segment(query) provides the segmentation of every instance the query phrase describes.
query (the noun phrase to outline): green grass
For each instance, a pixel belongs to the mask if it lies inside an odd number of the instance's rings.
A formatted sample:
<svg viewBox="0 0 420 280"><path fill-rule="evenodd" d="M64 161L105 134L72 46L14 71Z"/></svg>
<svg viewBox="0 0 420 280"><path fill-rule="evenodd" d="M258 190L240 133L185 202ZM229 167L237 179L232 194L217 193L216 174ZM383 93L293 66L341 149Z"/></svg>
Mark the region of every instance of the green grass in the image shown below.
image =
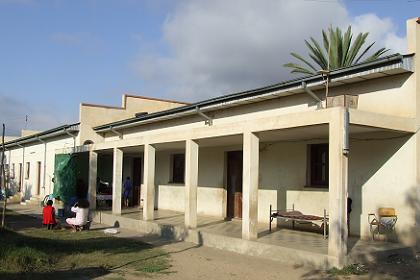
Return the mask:
<svg viewBox="0 0 420 280"><path fill-rule="evenodd" d="M12 212L8 212L7 220L12 226L27 225L18 231L7 229L0 232L0 279L47 279L51 278L72 279L79 277L80 279L101 276L120 271L138 271L144 273L160 273L170 268L170 260L168 254L164 251L142 242L134 240L109 236L105 235L101 230L92 230L73 233L68 230L48 230L41 228L34 228L32 224L40 223L39 221L27 216L17 214Z"/></svg>
<svg viewBox="0 0 420 280"><path fill-rule="evenodd" d="M363 275L368 273L368 269L363 265L359 264L352 264L346 266L341 269L335 268L335 267L329 270L328 269L328 274L332 276L340 276L359 275Z"/></svg>

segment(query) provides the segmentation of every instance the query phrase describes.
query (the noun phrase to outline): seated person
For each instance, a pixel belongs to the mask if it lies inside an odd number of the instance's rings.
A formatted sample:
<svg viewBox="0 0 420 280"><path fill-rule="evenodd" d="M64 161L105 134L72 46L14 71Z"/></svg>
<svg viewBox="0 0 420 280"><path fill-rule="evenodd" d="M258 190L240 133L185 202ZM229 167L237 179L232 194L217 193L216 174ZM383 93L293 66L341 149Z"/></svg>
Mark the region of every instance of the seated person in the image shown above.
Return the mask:
<svg viewBox="0 0 420 280"><path fill-rule="evenodd" d="M73 229L75 231L79 229L83 226L87 224L89 209L89 202L85 199L80 199L71 209L72 212L76 213L76 217L72 218L67 218L66 221Z"/></svg>
<svg viewBox="0 0 420 280"><path fill-rule="evenodd" d="M43 211L43 225L46 225L48 230L53 229L58 223L58 222L55 217L55 208L51 205L53 205L53 201L52 200L48 200L46 205L44 206Z"/></svg>

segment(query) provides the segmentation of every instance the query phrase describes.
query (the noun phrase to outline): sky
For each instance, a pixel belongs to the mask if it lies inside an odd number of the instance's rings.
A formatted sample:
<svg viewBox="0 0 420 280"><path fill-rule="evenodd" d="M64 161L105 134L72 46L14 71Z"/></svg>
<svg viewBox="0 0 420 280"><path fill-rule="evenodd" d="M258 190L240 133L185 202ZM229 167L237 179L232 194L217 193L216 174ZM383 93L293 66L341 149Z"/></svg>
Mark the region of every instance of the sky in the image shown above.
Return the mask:
<svg viewBox="0 0 420 280"><path fill-rule="evenodd" d="M0 122L5 122L7 135L17 135L21 129L43 130L64 124L78 122L78 111L80 102L117 106L121 105L121 95L125 93L191 102L280 82L295 77L282 65L293 60L290 55L291 51L307 54L303 41L311 36L319 38L321 30L331 25L345 28L351 24L354 32L369 32L369 39L376 42L374 46L390 48L390 52L406 53L406 19L420 17L420 1L412 0L193 0L0 0Z"/></svg>

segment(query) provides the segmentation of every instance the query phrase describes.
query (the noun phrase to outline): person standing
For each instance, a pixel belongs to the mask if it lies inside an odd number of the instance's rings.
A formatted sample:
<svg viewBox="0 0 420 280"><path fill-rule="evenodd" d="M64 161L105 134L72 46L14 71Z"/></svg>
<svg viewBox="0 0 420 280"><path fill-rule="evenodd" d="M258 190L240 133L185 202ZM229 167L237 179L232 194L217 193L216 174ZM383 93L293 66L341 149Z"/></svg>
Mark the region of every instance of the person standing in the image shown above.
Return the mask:
<svg viewBox="0 0 420 280"><path fill-rule="evenodd" d="M127 177L123 185L123 192L124 206L127 207L129 206L129 199L133 186L132 182L131 181L130 177Z"/></svg>

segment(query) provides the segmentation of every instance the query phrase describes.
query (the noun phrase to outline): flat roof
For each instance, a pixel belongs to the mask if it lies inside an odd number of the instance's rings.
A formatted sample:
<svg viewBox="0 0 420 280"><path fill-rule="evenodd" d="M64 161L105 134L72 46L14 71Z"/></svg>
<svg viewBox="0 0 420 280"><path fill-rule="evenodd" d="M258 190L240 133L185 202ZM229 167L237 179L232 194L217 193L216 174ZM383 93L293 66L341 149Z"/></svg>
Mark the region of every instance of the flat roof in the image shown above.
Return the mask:
<svg viewBox="0 0 420 280"><path fill-rule="evenodd" d="M99 133L109 131L113 129L119 129L131 127L149 123L171 119L193 114L199 110L204 112L216 109L226 108L251 103L257 102L304 92L303 81L309 87L314 90L321 89L324 87L324 80L321 74L314 75L290 80L260 88L221 96L179 107L149 114L138 114L134 117L94 127L94 130ZM360 82L362 81L399 74L413 72L413 54L403 55L399 54L395 54L372 61L334 70L329 73L331 87Z"/></svg>

